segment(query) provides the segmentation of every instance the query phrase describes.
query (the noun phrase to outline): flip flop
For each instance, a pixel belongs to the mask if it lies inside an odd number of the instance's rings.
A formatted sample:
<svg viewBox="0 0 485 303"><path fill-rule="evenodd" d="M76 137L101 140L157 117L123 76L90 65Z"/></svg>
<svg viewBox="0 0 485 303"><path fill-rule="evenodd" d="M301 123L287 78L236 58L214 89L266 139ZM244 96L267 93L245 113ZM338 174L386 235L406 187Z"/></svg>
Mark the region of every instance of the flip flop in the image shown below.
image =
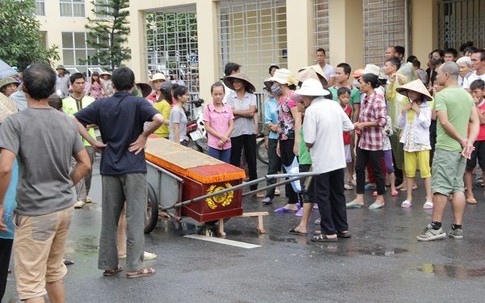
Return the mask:
<svg viewBox="0 0 485 303"><path fill-rule="evenodd" d="M293 228L289 230L289 234L303 236L307 235L307 233L303 233L296 230L294 229L296 228Z"/></svg>
<svg viewBox="0 0 485 303"><path fill-rule="evenodd" d="M338 242L338 237L332 238L327 237L329 236L322 234L318 234L320 235L316 235L310 240L313 242Z"/></svg>
<svg viewBox="0 0 485 303"><path fill-rule="evenodd" d="M363 204L361 204L357 203L353 201L346 204L346 206L347 209L358 209L363 207Z"/></svg>
<svg viewBox="0 0 485 303"><path fill-rule="evenodd" d="M119 264L116 268L112 269L106 270L103 272L103 276L113 276L117 274L122 271L122 268Z"/></svg>
<svg viewBox="0 0 485 303"><path fill-rule="evenodd" d="M375 202L369 206L370 211L371 210L375 210L383 208L386 205L384 204L378 204Z"/></svg>
<svg viewBox="0 0 485 303"><path fill-rule="evenodd" d="M155 275L155 270L152 268L148 268L144 267L134 272L127 272L126 275L127 278L136 278L152 276L154 273Z"/></svg>

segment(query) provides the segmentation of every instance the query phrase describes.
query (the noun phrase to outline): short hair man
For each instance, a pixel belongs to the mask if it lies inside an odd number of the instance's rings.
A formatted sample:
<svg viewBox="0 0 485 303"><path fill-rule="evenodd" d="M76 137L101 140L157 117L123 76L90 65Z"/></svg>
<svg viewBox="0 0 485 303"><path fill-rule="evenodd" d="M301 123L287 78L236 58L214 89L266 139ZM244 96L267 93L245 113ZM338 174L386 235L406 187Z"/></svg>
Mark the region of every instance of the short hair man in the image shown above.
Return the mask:
<svg viewBox="0 0 485 303"><path fill-rule="evenodd" d="M56 68L57 73L56 80L56 93L59 97L63 98L69 95L69 76L67 71L63 65L58 65Z"/></svg>
<svg viewBox="0 0 485 303"><path fill-rule="evenodd" d="M86 81L84 75L80 73L73 73L70 77L70 81L72 92L69 96L63 99L63 111L71 116L95 101L93 97L86 95L84 90ZM92 173L92 168L87 174L76 186L77 201L74 205L74 208L82 208L85 203L90 203L89 193L91 185ZM88 154L92 165L94 162L95 151L88 141L84 140L82 141ZM89 125L88 130L89 134L94 138L96 137L94 130L94 125Z"/></svg>
<svg viewBox="0 0 485 303"><path fill-rule="evenodd" d="M332 65L326 63L326 53L325 49L319 47L316 51L316 58L317 64L322 70L325 75L328 82L328 85L334 85L335 69Z"/></svg>
<svg viewBox="0 0 485 303"><path fill-rule="evenodd" d="M396 51L394 46L390 46L386 49L385 54L385 60L387 60L391 58L395 57L395 55Z"/></svg>
<svg viewBox="0 0 485 303"><path fill-rule="evenodd" d="M443 214L447 203L448 196L452 194L452 205L454 221L448 236L455 239L463 239L462 221L466 203L464 192L463 176L465 171L466 161L470 156L474 148L474 144L479 131L479 122L476 108L472 97L464 90L458 86L459 66L454 62L446 62L439 67L436 79L437 83L445 87L435 96L435 108L438 120L437 127L437 136L432 166L432 185L434 209L433 210L432 221L417 238L420 241L431 241L445 238L446 236L442 229ZM467 139L468 127L469 133Z"/></svg>
<svg viewBox="0 0 485 303"><path fill-rule="evenodd" d="M17 190L16 227L15 233L14 248L16 267L17 289L21 300L28 302L44 302L43 296L47 293L51 302L64 302L64 290L62 279L68 271L62 261L74 202L74 195L71 187L79 181L89 170L91 166L88 156L82 144L76 126L68 116L50 107L47 99L55 90L55 74L51 67L41 64L34 64L25 70L23 87L29 103L28 108L7 118L0 129L0 230L4 227L2 206L15 158L19 160L20 180ZM74 157L77 163L70 173L71 157Z"/></svg>
<svg viewBox="0 0 485 303"><path fill-rule="evenodd" d="M456 49L452 48L449 48L444 51L444 62L448 62L451 61L456 62L458 55L458 51Z"/></svg>
<svg viewBox="0 0 485 303"><path fill-rule="evenodd" d="M399 59L400 63L402 64L406 63L404 61L405 51L405 47L401 46L394 46L395 52L394 56Z"/></svg>
<svg viewBox="0 0 485 303"><path fill-rule="evenodd" d="M350 105L352 108L352 120L355 121L357 120L360 112L360 101L361 95L358 89L351 84L349 80L350 79L351 67L348 63L339 63L336 68L335 78L335 82L334 86L328 87L328 89L332 94L333 100L339 102L337 95L337 90L342 87L346 87L351 90L350 97Z"/></svg>
<svg viewBox="0 0 485 303"><path fill-rule="evenodd" d="M154 275L155 269L143 267L144 241L144 230L145 202L147 197L146 166L144 150L148 136L161 126L164 120L161 114L145 99L131 95L131 91L135 84L134 71L124 66L113 71L112 78L115 93L112 97L100 99L74 114L75 118L80 122L79 128L94 124L99 126L103 143L97 142L91 137L85 137L92 145L98 148L104 148L101 158L100 171L102 178L102 225L99 249L98 268L104 271L104 276L112 276L121 271L119 261L115 235L121 212L126 202L127 226L127 242L126 277L133 278ZM144 123L148 121L153 122L144 130Z"/></svg>
<svg viewBox="0 0 485 303"><path fill-rule="evenodd" d="M470 84L474 81L478 79L484 80L485 82L485 50L481 49L476 51L471 55L471 59L473 72L469 77L465 78L463 84L463 88L467 89L469 91Z"/></svg>
<svg viewBox="0 0 485 303"><path fill-rule="evenodd" d="M354 126L339 104L322 96L329 95L319 81L314 79L307 79L303 83L301 88L294 93L300 95L306 108L303 127L304 139L307 147L309 148L313 167L313 172L319 174L313 177L314 187L314 198L319 207L321 218L321 234L313 237L312 242L336 242L338 237L349 238L344 191L344 170L346 166L343 136L343 131L353 130ZM332 146L331 150L327 146Z"/></svg>

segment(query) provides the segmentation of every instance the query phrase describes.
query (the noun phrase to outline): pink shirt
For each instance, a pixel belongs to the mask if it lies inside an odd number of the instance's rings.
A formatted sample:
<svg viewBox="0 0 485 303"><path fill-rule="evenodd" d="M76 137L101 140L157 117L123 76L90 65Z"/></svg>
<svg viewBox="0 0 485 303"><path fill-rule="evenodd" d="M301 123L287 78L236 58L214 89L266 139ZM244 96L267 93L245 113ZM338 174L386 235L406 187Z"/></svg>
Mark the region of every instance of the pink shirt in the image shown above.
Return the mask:
<svg viewBox="0 0 485 303"><path fill-rule="evenodd" d="M204 109L203 118L204 121L208 122L213 129L220 134L225 134L229 128L229 122L234 119L232 108L228 105L224 104L222 109L220 111L214 108L213 103L209 103ZM225 150L231 148L231 141L226 142L221 148L218 144L219 140L220 141L218 137L214 136L207 132L208 136L208 146L220 150Z"/></svg>

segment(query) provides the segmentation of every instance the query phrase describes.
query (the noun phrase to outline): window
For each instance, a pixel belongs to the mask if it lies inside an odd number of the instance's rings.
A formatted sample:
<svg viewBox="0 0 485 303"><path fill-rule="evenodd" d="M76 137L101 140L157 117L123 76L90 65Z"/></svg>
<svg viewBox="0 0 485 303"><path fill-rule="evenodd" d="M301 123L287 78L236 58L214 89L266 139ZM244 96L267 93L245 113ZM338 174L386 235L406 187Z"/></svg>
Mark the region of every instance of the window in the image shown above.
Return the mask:
<svg viewBox="0 0 485 303"><path fill-rule="evenodd" d="M82 72L86 72L88 68L92 68L97 66L97 62L92 62L91 57L96 54L96 50L88 45L86 41L87 37L85 32L62 32L62 45L63 63L67 69L68 68L76 69Z"/></svg>
<svg viewBox="0 0 485 303"><path fill-rule="evenodd" d="M60 0L60 15L66 17L85 17L85 0Z"/></svg>
<svg viewBox="0 0 485 303"><path fill-rule="evenodd" d="M36 15L41 16L45 16L45 0L36 0Z"/></svg>
<svg viewBox="0 0 485 303"><path fill-rule="evenodd" d="M109 7L109 0L95 0L94 2L95 8L96 18L102 19L106 19L110 17L109 15L106 15L106 12L112 12L112 8Z"/></svg>

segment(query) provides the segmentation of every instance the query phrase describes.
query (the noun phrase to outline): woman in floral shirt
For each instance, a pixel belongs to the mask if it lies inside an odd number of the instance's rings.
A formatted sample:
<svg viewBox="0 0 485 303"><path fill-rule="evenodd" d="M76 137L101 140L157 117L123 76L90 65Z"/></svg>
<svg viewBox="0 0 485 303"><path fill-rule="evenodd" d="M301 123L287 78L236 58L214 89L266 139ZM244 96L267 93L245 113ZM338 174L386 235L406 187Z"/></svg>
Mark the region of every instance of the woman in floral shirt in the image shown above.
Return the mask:
<svg viewBox="0 0 485 303"><path fill-rule="evenodd" d="M301 121L301 114L297 108L297 102L299 98L292 89L296 83L296 79L293 78L290 71L286 69L278 69L270 80L275 85L280 87L281 91L281 95L278 100L279 124L277 128L279 135L278 148L283 166L289 166L293 163L294 158L298 156L299 149ZM286 184L285 190L288 201L286 205L275 210L276 213L288 213L297 212L298 208L297 204L298 200L298 196L290 184Z"/></svg>

